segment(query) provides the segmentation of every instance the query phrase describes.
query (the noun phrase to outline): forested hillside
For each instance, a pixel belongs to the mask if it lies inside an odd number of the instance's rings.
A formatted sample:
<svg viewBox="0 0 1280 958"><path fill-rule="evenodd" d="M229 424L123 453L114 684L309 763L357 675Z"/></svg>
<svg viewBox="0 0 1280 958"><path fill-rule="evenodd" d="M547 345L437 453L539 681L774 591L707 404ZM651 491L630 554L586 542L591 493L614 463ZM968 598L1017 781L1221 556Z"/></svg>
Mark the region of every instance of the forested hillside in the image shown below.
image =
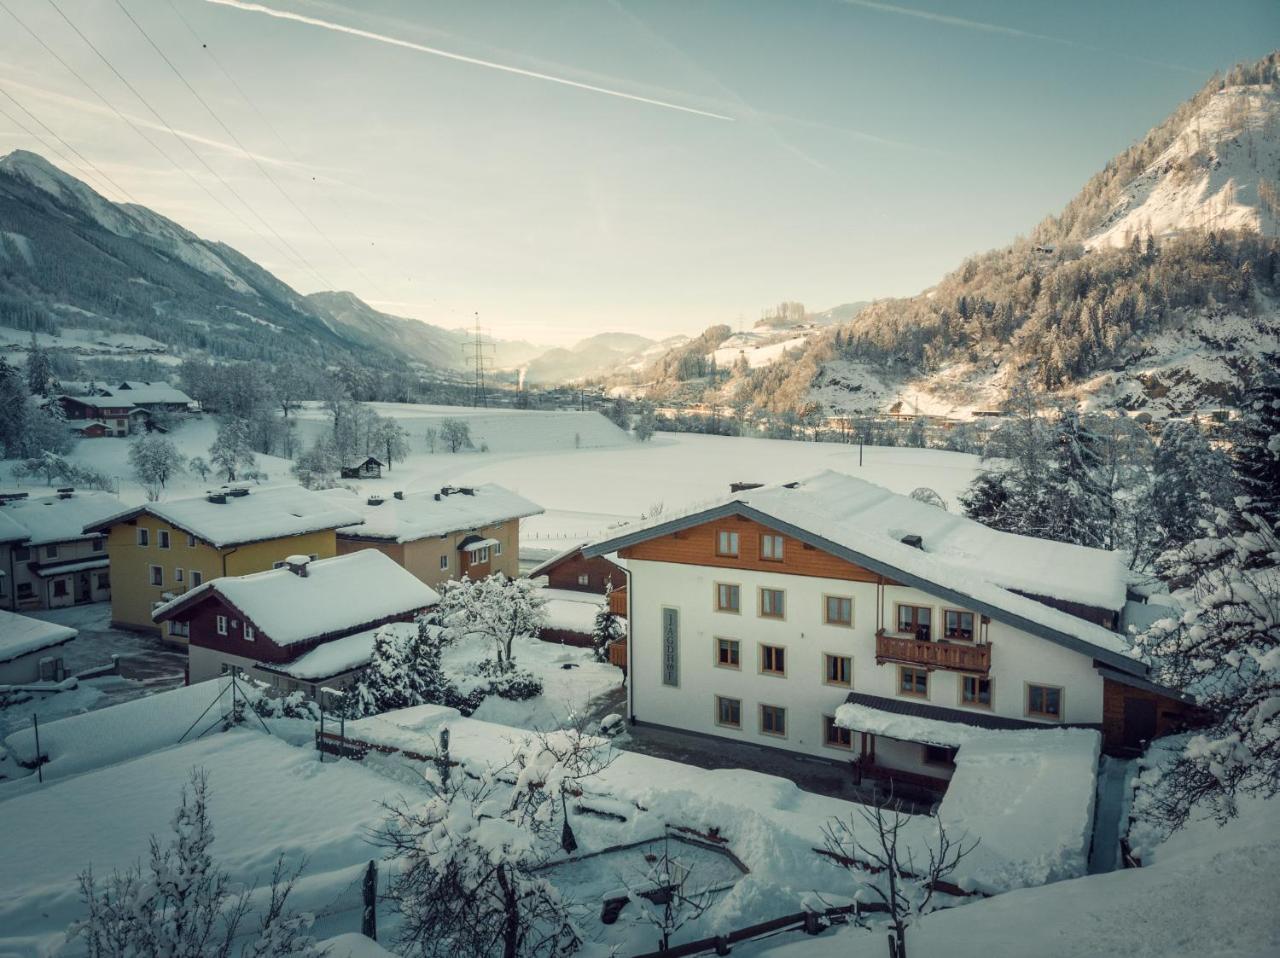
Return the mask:
<svg viewBox="0 0 1280 958"><path fill-rule="evenodd" d="M998 406L1023 382L1097 406L1147 410L1158 416L1236 405L1257 371L1280 360L1280 190L1280 57L1280 52L1212 79L1201 91L1089 181L1066 207L1005 248L975 255L920 296L874 302L835 327L816 331L780 362L757 368L721 364L713 371L682 347L650 370L658 395L673 391L669 379L684 380L684 397L771 413L798 413L815 404L830 412L902 409L966 416L973 408ZM715 348L715 326L701 338Z"/></svg>

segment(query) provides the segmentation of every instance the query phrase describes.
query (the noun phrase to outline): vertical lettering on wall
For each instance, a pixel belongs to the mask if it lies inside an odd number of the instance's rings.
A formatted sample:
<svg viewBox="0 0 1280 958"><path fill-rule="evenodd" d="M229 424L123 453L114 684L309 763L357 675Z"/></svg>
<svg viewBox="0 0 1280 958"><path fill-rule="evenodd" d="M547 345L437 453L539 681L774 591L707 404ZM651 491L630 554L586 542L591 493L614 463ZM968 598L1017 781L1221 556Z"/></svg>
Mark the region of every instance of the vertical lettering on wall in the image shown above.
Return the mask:
<svg viewBox="0 0 1280 958"><path fill-rule="evenodd" d="M662 611L662 633L663 637L662 658L663 675L662 680L664 685L673 686L679 686L679 614L677 609L664 607Z"/></svg>

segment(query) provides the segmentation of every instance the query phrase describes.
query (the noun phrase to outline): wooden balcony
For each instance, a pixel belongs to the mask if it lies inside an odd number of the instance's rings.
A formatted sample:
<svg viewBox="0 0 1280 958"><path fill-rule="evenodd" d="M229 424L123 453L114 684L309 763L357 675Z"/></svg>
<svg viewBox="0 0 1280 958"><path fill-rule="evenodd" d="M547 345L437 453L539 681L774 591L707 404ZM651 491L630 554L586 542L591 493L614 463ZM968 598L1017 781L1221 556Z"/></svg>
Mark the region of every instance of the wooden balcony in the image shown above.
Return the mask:
<svg viewBox="0 0 1280 958"><path fill-rule="evenodd" d="M608 601L609 609L614 615L625 617L627 614L627 589L624 585L623 587L614 589L609 595Z"/></svg>
<svg viewBox="0 0 1280 958"><path fill-rule="evenodd" d="M913 638L889 635L880 630L876 637L877 664L891 662L924 666L931 669L941 669L984 674L989 672L991 649L990 643L977 644L963 641L922 641Z"/></svg>

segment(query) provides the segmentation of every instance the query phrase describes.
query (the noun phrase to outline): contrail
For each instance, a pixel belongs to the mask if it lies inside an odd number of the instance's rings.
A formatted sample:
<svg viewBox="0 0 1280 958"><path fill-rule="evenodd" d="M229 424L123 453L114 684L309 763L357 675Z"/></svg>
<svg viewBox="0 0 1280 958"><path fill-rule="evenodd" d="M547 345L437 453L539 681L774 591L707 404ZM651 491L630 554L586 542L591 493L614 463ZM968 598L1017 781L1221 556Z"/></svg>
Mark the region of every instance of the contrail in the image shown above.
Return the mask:
<svg viewBox="0 0 1280 958"><path fill-rule="evenodd" d="M300 14L281 10L243 0L206 0L206 2L302 23L460 62L521 76L532 78L605 95L723 121L735 121L734 117L573 80L563 77L525 69L443 50L390 36Z"/></svg>
<svg viewBox="0 0 1280 958"><path fill-rule="evenodd" d="M956 27L1011 37L1041 41L1110 55L1172 70L1203 76L1209 72L1185 66L1126 53L1122 53L1080 41L1035 32L988 22L980 21L872 0L839 0L844 4L933 22Z"/></svg>

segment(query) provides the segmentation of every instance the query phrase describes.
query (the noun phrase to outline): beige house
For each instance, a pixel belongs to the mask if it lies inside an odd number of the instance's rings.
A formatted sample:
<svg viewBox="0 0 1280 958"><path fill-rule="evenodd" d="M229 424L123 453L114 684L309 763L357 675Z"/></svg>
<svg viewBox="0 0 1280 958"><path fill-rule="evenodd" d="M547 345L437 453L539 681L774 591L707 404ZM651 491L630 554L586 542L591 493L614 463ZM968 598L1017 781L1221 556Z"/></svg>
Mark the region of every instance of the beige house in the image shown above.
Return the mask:
<svg viewBox="0 0 1280 958"><path fill-rule="evenodd" d="M85 530L85 526L121 510L122 503L113 495L98 491L78 491L65 487L54 494L33 497L23 494L0 496L0 605L13 610L45 609L109 600L111 593L105 535Z"/></svg>
<svg viewBox="0 0 1280 958"><path fill-rule="evenodd" d="M342 555L370 548L383 552L426 584L434 586L446 580L463 578L480 579L498 571L511 578L518 576L519 519L543 513L542 507L494 483L473 487L445 486L437 491L398 492L388 499L375 495L362 500L341 489L328 493L344 506L362 513L363 524L337 529L337 554Z"/></svg>

